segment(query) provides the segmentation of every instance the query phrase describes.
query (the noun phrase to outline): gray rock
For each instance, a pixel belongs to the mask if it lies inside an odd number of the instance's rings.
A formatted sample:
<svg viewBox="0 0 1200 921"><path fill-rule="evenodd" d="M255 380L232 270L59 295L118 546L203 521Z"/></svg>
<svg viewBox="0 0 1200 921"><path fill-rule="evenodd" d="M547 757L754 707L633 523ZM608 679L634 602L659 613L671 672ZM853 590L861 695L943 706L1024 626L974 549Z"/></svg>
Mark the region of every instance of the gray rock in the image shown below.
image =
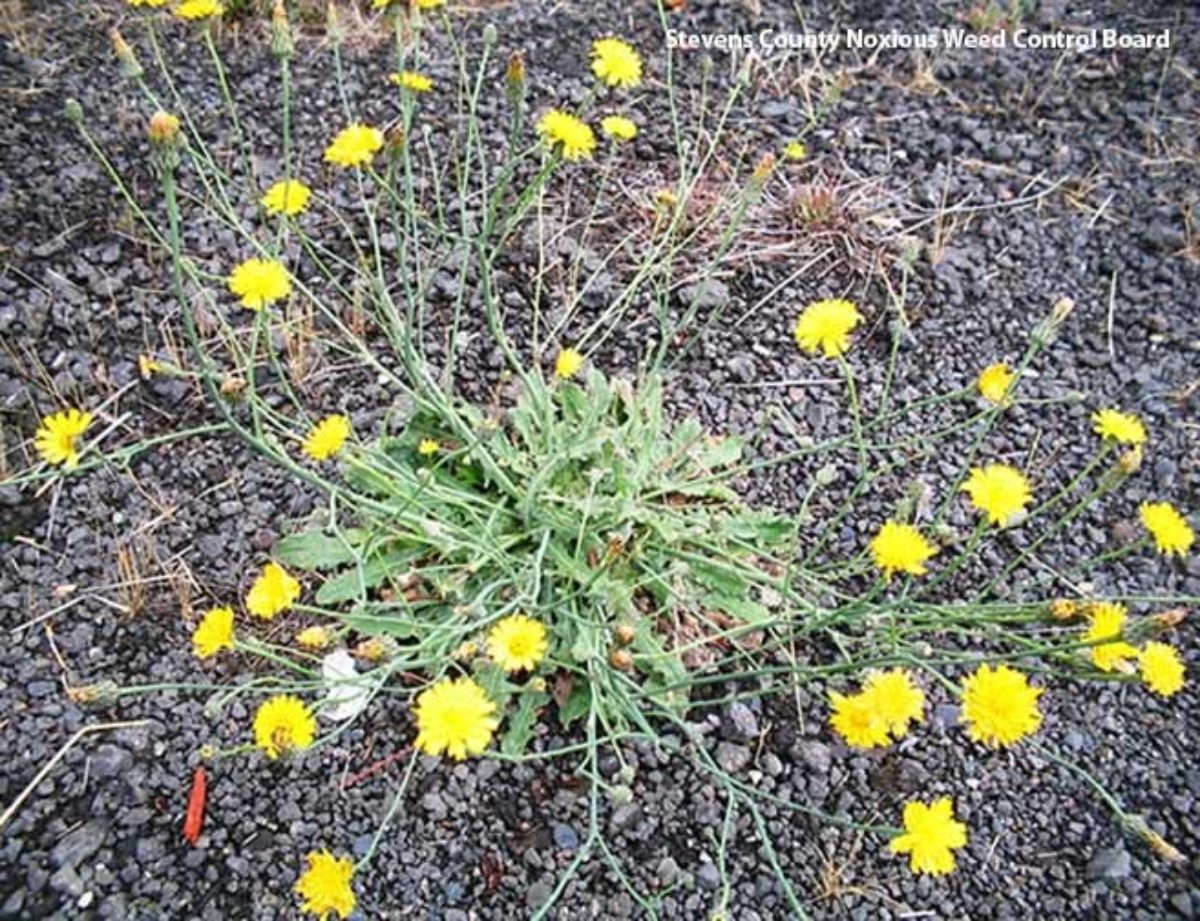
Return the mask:
<svg viewBox="0 0 1200 921"><path fill-rule="evenodd" d="M680 869L677 863L673 857L667 856L662 859L659 863L656 870L656 877L660 886L665 887L669 887L673 885L679 877L680 873Z"/></svg>
<svg viewBox="0 0 1200 921"><path fill-rule="evenodd" d="M700 887L709 891L715 891L721 886L721 875L718 867L713 862L703 862L700 866L696 874L696 878Z"/></svg>
<svg viewBox="0 0 1200 921"><path fill-rule="evenodd" d="M572 826L561 823L557 823L553 826L552 834L555 845L562 850L573 851L579 847L579 835Z"/></svg>
<svg viewBox="0 0 1200 921"><path fill-rule="evenodd" d="M728 773L737 773L746 767L750 762L752 755L751 751L745 746L723 741L719 743L715 754L715 758L719 766Z"/></svg>
<svg viewBox="0 0 1200 921"><path fill-rule="evenodd" d="M1132 860L1128 852L1119 845L1112 848L1107 848L1097 852L1088 864L1086 870L1087 879L1094 881L1120 879L1128 877L1132 871Z"/></svg>
<svg viewBox="0 0 1200 921"><path fill-rule="evenodd" d="M723 728L726 736L731 739L738 740L748 740L757 738L759 734L759 725L757 717L747 704L737 700L727 708L723 722Z"/></svg>
<svg viewBox="0 0 1200 921"><path fill-rule="evenodd" d="M831 748L823 742L812 740L804 740L797 743L794 750L794 754L800 762L816 773L825 774L829 772L832 762Z"/></svg>
<svg viewBox="0 0 1200 921"><path fill-rule="evenodd" d="M96 777L108 778L122 775L133 764L133 757L128 751L118 746L108 743L104 743L97 747L91 758L91 768Z"/></svg>
<svg viewBox="0 0 1200 921"><path fill-rule="evenodd" d="M100 849L107 835L108 827L105 823L95 820L80 826L59 840L50 854L50 861L56 867L74 868L88 859Z"/></svg>

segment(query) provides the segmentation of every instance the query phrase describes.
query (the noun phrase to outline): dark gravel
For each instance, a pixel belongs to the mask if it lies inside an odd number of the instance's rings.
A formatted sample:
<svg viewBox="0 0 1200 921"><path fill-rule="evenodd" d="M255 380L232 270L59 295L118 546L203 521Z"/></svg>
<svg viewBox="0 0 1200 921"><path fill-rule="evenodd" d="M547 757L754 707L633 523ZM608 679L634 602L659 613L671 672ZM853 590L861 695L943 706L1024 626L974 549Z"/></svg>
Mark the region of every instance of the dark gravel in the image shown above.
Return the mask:
<svg viewBox="0 0 1200 921"><path fill-rule="evenodd" d="M1151 495L1200 510L1198 257L1196 220L1199 17L1191 4L1043 4L1034 18L1044 24L1174 30L1175 46L1165 53L884 53L874 60L843 52L825 63L848 79L840 102L807 138L812 160L787 170L787 183L842 183L844 234L827 254L800 233L774 227L793 248L748 259L684 298L728 303L727 320L700 340L668 384L672 408L718 430L759 434L764 457L794 446L793 431L767 415L763 394L783 396L802 432L826 434L846 428L842 387L802 382L831 377L828 367L798 355L789 336L794 313L811 298L852 293L873 319L852 355L868 408L878 400L890 345L887 299L871 260L894 258L906 234L921 247L908 288L895 401L960 386L997 357L1017 358L1033 325L1065 294L1078 309L1038 364L1026 395L1080 400L1014 409L986 445L990 455L1020 458L1048 492L1089 457L1091 409L1114 402L1141 414L1154 441L1141 473L1037 556L1058 569L1107 549ZM213 769L207 826L195 849L179 833L188 786L201 746L242 740L253 704L240 698L219 709L207 693L166 692L99 705L77 703L72 687L250 678L255 663L224 661L204 670L189 655L190 609L236 596L277 537L313 508L314 499L230 438L179 441L120 468L69 478L43 495L1 489L0 548L0 624L11 633L0 656L0 802L10 803L76 730L100 720L143 720L143 725L85 737L39 785L0 836L0 917L291 918L297 911L290 889L304 852L320 846L362 854L405 764L403 759L342 790L343 780L403 749L411 735L402 706L385 702L320 753L276 766L252 757L224 759ZM1197 695L1194 684L1167 704L1131 685L1054 685L1046 695L1042 745L1079 761L1189 858L1173 868L1119 831L1095 795L1028 747L997 754L967 743L948 694L933 688L929 723L901 744L871 756L848 752L826 729L823 688L692 713L715 759L739 778L776 798L890 823L907 797L950 794L972 837L954 876L918 880L876 840L816 823L767 802L761 809L776 855L811 916L822 918L1191 918L1200 914ZM39 414L61 399L91 406L128 386L109 412L129 415L116 441L210 421L200 395L177 380L138 381L137 354L164 351L178 323L162 258L133 234L107 179L61 115L66 97L80 99L94 131L145 198L152 188L141 138L146 111L119 84L102 26L136 17L116 2L84 7L61 2L34 4L0 50L6 117L0 121L0 336L0 433L12 469ZM420 763L404 810L357 887L364 916L463 919L524 916L543 902L587 835L587 802L566 761L528 766ZM630 802L602 805L606 834L633 886L662 918L782 918L790 915L745 810L733 813L724 867L718 855L727 802L711 779L687 761L644 746L631 750ZM650 5L534 3L463 17L497 22L501 49L526 49L537 104L578 102L590 86L583 61L590 38L605 31L637 37L660 78ZM828 85L806 58L760 68L733 124L752 150L767 149L805 126L803 99ZM340 115L324 52L306 38L297 57L298 148L312 160ZM1097 591L1200 594L1200 556L1177 564L1141 554L1093 575ZM646 916L608 864L593 857L566 888L555 918ZM946 22L941 4L864 2L820 5L805 24L914 29ZM765 3L760 15L738 5L693 0L676 20L687 31L747 32L795 25L790 4ZM269 137L276 78L252 27L238 33L230 72L240 98L272 100L248 125ZM218 97L199 43L172 27L167 44L185 92L214 123ZM653 87L635 103L644 131L628 169L642 183L662 167L664 108ZM386 120L383 51L365 46L350 57L352 94L368 117ZM378 421L389 395L321 378L312 399L350 411L361 429ZM754 500L794 510L813 473L797 463L746 484ZM856 548L908 485L886 482L834 539L833 551ZM917 456L906 476L943 490L957 457ZM629 368L642 344L637 325L597 358L606 369ZM497 367L481 348L460 368L466 386L485 390ZM1013 574L1009 591L1059 591L1042 567ZM154 579L138 599L121 590L120 556ZM196 229L189 244L219 267L229 241ZM847 456L815 509L833 508L854 474ZM530 267L516 254L509 306L527 306ZM938 206L956 206L941 251L932 252ZM1178 633L1193 676L1200 673L1193 622ZM563 742L554 720L539 727L539 746ZM700 70L694 53L684 62L693 87Z"/></svg>

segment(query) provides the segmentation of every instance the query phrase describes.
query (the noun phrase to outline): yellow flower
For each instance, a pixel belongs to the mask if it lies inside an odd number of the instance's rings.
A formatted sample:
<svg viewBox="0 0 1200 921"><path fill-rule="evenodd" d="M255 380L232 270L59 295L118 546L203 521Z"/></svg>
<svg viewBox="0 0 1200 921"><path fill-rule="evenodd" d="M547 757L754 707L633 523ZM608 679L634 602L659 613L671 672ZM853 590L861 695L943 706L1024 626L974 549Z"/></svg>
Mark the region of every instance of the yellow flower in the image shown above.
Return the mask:
<svg viewBox="0 0 1200 921"><path fill-rule="evenodd" d="M440 445L436 440L428 438L423 438L418 444L417 450L419 455L427 457L435 454L440 450Z"/></svg>
<svg viewBox="0 0 1200 921"><path fill-rule="evenodd" d="M910 723L920 722L923 717L925 698L923 693L914 683L909 673L900 667L889 671L869 673L863 685L863 693L886 723L893 736L898 739L906 733Z"/></svg>
<svg viewBox="0 0 1200 921"><path fill-rule="evenodd" d="M457 760L463 760L469 754L480 754L487 748L499 723L496 713L496 706L479 685L466 676L455 679L443 678L421 693L417 698L415 712L418 731L413 747L434 757L444 753Z"/></svg>
<svg viewBox="0 0 1200 921"><path fill-rule="evenodd" d="M325 460L335 455L341 450L351 431L351 421L344 415L330 415L319 421L311 430L305 439L302 448L305 454L317 461Z"/></svg>
<svg viewBox="0 0 1200 921"><path fill-rule="evenodd" d="M138 364L139 374L143 380L149 380L154 374L161 373L163 369L162 364L158 361L150 356L141 353L138 357Z"/></svg>
<svg viewBox="0 0 1200 921"><path fill-rule="evenodd" d="M871 542L870 549L877 567L882 570L886 578L890 579L895 572L902 572L912 575L922 575L927 572L926 561L937 553L937 549L913 526L887 520Z"/></svg>
<svg viewBox="0 0 1200 921"><path fill-rule="evenodd" d="M833 711L829 723L845 740L849 745L861 748L872 748L886 745L890 742L888 722L877 706L873 696L862 693L847 696L836 692L830 692L830 699Z"/></svg>
<svg viewBox="0 0 1200 921"><path fill-rule="evenodd" d="M1183 557L1190 550L1195 538L1194 532L1185 517L1169 503L1164 502L1143 503L1139 510L1141 521L1153 537L1158 551L1167 555L1175 554Z"/></svg>
<svg viewBox="0 0 1200 921"><path fill-rule="evenodd" d="M216 0L184 0L176 9L176 13L179 17L189 20L198 20L223 15L224 7Z"/></svg>
<svg viewBox="0 0 1200 921"><path fill-rule="evenodd" d="M302 910L324 918L332 912L342 919L348 918L355 908L356 900L351 884L355 866L348 857L336 858L328 851L318 851L307 854L307 867L296 882L294 890L303 900Z"/></svg>
<svg viewBox="0 0 1200 921"><path fill-rule="evenodd" d="M302 701L291 695L277 695L268 699L259 706L254 719L255 744L264 751L268 758L274 759L291 751L306 748L313 743L316 733L316 721Z"/></svg>
<svg viewBox="0 0 1200 921"><path fill-rule="evenodd" d="M1099 643L1090 648L1093 663L1101 670L1107 672L1117 669L1127 660L1137 656L1137 650L1131 645L1119 639L1124 629L1126 614L1125 606L1115 603L1103 602L1092 605L1090 612L1090 626L1084 636L1084 641L1090 643ZM1111 639L1113 642L1098 642Z"/></svg>
<svg viewBox="0 0 1200 921"><path fill-rule="evenodd" d="M622 142L634 139L638 133L638 126L626 116L610 115L601 120L601 129L605 135L616 141Z"/></svg>
<svg viewBox="0 0 1200 921"><path fill-rule="evenodd" d="M307 207L312 191L301 181L288 179L277 182L271 186L262 199L262 203L269 213L293 216L303 212Z"/></svg>
<svg viewBox="0 0 1200 921"><path fill-rule="evenodd" d="M584 356L574 348L564 348L558 353L555 363L555 375L561 379L568 379L578 373L584 363Z"/></svg>
<svg viewBox="0 0 1200 921"><path fill-rule="evenodd" d="M143 6L150 7L160 7L166 4L167 0L127 0L128 4L133 7L139 7Z"/></svg>
<svg viewBox="0 0 1200 921"><path fill-rule="evenodd" d="M1132 414L1109 408L1101 410L1093 414L1094 432L1105 439L1110 439L1122 444L1139 445L1145 443L1147 436L1146 430L1140 419Z"/></svg>
<svg viewBox="0 0 1200 921"><path fill-rule="evenodd" d="M1038 705L1042 689L1031 686L1023 674L1002 664L997 666L982 665L963 682L962 720L966 723L969 737L976 741L992 747L1008 746L1035 732L1041 724L1042 718Z"/></svg>
<svg viewBox="0 0 1200 921"><path fill-rule="evenodd" d="M357 167L369 164L377 152L382 148L384 141L383 133L378 129L362 124L353 124L338 133L324 152L324 160L345 167Z"/></svg>
<svg viewBox="0 0 1200 921"><path fill-rule="evenodd" d="M592 47L592 70L596 77L609 86L632 87L640 85L642 72L642 63L640 55L633 46L622 40L614 38L602 38L594 41Z"/></svg>
<svg viewBox="0 0 1200 921"><path fill-rule="evenodd" d="M389 74L389 81L393 84L416 93L424 93L432 90L433 84L431 77L415 72L406 70L401 72Z"/></svg>
<svg viewBox="0 0 1200 921"><path fill-rule="evenodd" d="M222 649L234 649L234 611L228 607L216 607L209 610L204 616L193 633L193 650L198 659L208 659Z"/></svg>
<svg viewBox="0 0 1200 921"><path fill-rule="evenodd" d="M543 623L520 614L507 616L495 624L488 634L487 643L489 656L507 672L514 672L534 669L545 656L548 646L547 632Z"/></svg>
<svg viewBox="0 0 1200 921"><path fill-rule="evenodd" d="M1141 674L1144 681L1151 690L1164 697L1170 697L1179 691L1184 686L1185 668L1176 649L1162 642L1152 641L1145 644L1138 658Z"/></svg>
<svg viewBox="0 0 1200 921"><path fill-rule="evenodd" d="M446 0L415 0L414 4L418 9L427 10L436 8L442 6ZM373 0L373 8L380 9L391 6L402 0Z"/></svg>
<svg viewBox="0 0 1200 921"><path fill-rule="evenodd" d="M850 333L863 319L855 304L845 299L828 299L815 302L806 307L796 321L794 334L798 347L811 354L822 351L825 357L832 358L840 356L849 349Z"/></svg>
<svg viewBox="0 0 1200 921"><path fill-rule="evenodd" d="M273 562L269 562L263 568L261 573L253 583L245 599L246 609L253 615L269 620L290 607L301 595L301 584L281 566Z"/></svg>
<svg viewBox="0 0 1200 921"><path fill-rule="evenodd" d="M162 144L174 141L179 133L181 125L179 118L171 113L159 110L155 112L150 119L147 130L147 135L150 141L157 144Z"/></svg>
<svg viewBox="0 0 1200 921"><path fill-rule="evenodd" d="M332 639L330 632L325 626L310 626L300 631L296 636L296 642L303 648L313 650L320 650L326 648L330 643Z"/></svg>
<svg viewBox="0 0 1200 921"><path fill-rule="evenodd" d="M803 161L807 156L807 149L805 144L800 141L794 140L785 145L783 152L786 159L793 161Z"/></svg>
<svg viewBox="0 0 1200 921"><path fill-rule="evenodd" d="M990 523L1002 526L1010 524L1033 499L1028 482L1022 473L1011 466L996 463L980 468L972 468L962 491L966 492L975 508L984 513Z"/></svg>
<svg viewBox="0 0 1200 921"><path fill-rule="evenodd" d="M275 260L251 258L238 265L229 276L227 283L231 292L240 297L242 305L250 309L259 310L272 303L288 296L291 290L291 283L288 273L282 264Z"/></svg>
<svg viewBox="0 0 1200 921"><path fill-rule="evenodd" d="M906 804L903 814L905 833L893 838L888 847L894 853L910 855L910 866L913 872L939 875L951 872L955 867L955 858L952 851L965 846L967 842L967 827L954 818L952 800L946 796L927 805L917 801Z"/></svg>
<svg viewBox="0 0 1200 921"><path fill-rule="evenodd" d="M1049 610L1051 617L1056 620L1063 621L1070 621L1079 615L1079 606L1073 599L1060 598L1054 600L1050 603Z"/></svg>
<svg viewBox="0 0 1200 921"><path fill-rule="evenodd" d="M559 145L563 158L570 161L590 159L596 145L595 135L590 127L578 118L555 108L544 114L537 123L537 130L546 145L552 148Z"/></svg>
<svg viewBox="0 0 1200 921"><path fill-rule="evenodd" d="M1008 406L1012 402L1010 391L1016 376L1005 362L991 364L980 373L977 382L978 390L984 399L997 406Z"/></svg>
<svg viewBox="0 0 1200 921"><path fill-rule="evenodd" d="M36 450L45 462L52 465L62 464L66 469L73 469L78 466L79 460L78 442L93 419L92 414L75 408L71 408L45 417L35 433L34 444Z"/></svg>

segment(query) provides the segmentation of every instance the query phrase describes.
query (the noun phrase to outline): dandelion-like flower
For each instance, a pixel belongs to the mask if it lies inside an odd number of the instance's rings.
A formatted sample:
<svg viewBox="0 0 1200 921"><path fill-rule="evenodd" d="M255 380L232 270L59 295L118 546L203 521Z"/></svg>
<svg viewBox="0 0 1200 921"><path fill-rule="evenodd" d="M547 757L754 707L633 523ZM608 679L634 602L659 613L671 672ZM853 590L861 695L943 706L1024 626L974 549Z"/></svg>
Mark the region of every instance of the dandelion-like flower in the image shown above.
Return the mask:
<svg viewBox="0 0 1200 921"><path fill-rule="evenodd" d="M1009 525L1033 499L1027 479L1019 470L1007 465L995 463L979 468L972 468L962 491L966 492L975 508L985 514L990 523L1001 526Z"/></svg>
<svg viewBox="0 0 1200 921"><path fill-rule="evenodd" d="M224 12L224 6L216 0L184 0L176 9L176 15L184 19L193 21L221 16Z"/></svg>
<svg viewBox="0 0 1200 921"><path fill-rule="evenodd" d="M862 748L873 748L887 745L890 741L888 721L876 705L874 698L867 694L844 695L837 692L830 692L832 711L829 724L851 746Z"/></svg>
<svg viewBox="0 0 1200 921"><path fill-rule="evenodd" d="M300 597L301 587L299 582L277 563L268 562L252 585L245 599L245 607L253 615L268 620L287 609Z"/></svg>
<svg viewBox="0 0 1200 921"><path fill-rule="evenodd" d="M416 93L427 93L433 88L433 81L429 76L411 71L406 70L396 73L390 73L388 79L392 84Z"/></svg>
<svg viewBox="0 0 1200 921"><path fill-rule="evenodd" d="M551 148L558 147L564 159L571 161L591 158L596 145L595 135L590 126L580 119L555 108L544 114L537 123L537 130L546 145Z"/></svg>
<svg viewBox="0 0 1200 921"><path fill-rule="evenodd" d="M1139 510L1140 519L1153 538L1159 552L1168 555L1184 556L1190 549L1195 539L1194 532L1187 520L1177 509L1167 502L1142 503Z"/></svg>
<svg viewBox="0 0 1200 921"><path fill-rule="evenodd" d="M626 117L617 115L610 115L601 120L601 130L608 137L615 141L624 142L634 139L638 133L638 127L632 120Z"/></svg>
<svg viewBox="0 0 1200 921"><path fill-rule="evenodd" d="M437 454L440 449L440 445L436 440L429 438L422 438L418 444L417 448L417 452L420 456L427 457Z"/></svg>
<svg viewBox="0 0 1200 921"><path fill-rule="evenodd" d="M636 49L628 43L620 39L609 37L594 41L592 47L592 72L605 84L616 87L634 87L640 84L642 73L642 60Z"/></svg>
<svg viewBox="0 0 1200 921"><path fill-rule="evenodd" d="M1137 416L1108 407L1093 414L1094 431L1104 439L1128 445L1140 445L1146 442L1147 433L1143 424Z"/></svg>
<svg viewBox="0 0 1200 921"><path fill-rule="evenodd" d="M150 141L155 144L165 144L174 142L180 133L181 123L178 117L169 112L159 110L152 115L147 127L147 135Z"/></svg>
<svg viewBox="0 0 1200 921"><path fill-rule="evenodd" d="M304 211L307 207L311 194L311 190L306 184L298 180L288 179L277 182L270 187L261 200L268 212L272 214L282 214L288 216L294 216Z"/></svg>
<svg viewBox="0 0 1200 921"><path fill-rule="evenodd" d="M927 572L926 561L937 553L937 548L913 526L887 520L871 541L870 548L875 564L889 580L897 571L913 575L922 575Z"/></svg>
<svg viewBox="0 0 1200 921"><path fill-rule="evenodd" d="M1090 626L1084 636L1084 641L1090 643L1098 643L1090 648L1093 663L1101 670L1107 672L1117 669L1127 660L1134 658L1137 654L1136 648L1120 639L1126 620L1126 610L1123 605L1109 602L1093 604L1090 610Z"/></svg>
<svg viewBox="0 0 1200 921"><path fill-rule="evenodd" d="M168 0L127 0L128 5L132 7L151 7L155 8L160 7L166 4Z"/></svg>
<svg viewBox="0 0 1200 921"><path fill-rule="evenodd" d="M999 362L988 366L980 374L977 381L977 386L980 394L987 401L997 406L1008 406L1012 402L1010 391L1016 378L1015 374L1005 362Z"/></svg>
<svg viewBox="0 0 1200 921"><path fill-rule="evenodd" d="M332 640L332 636L328 628L321 626L314 625L301 630L296 636L296 643L303 648L311 650L320 650L329 646Z"/></svg>
<svg viewBox="0 0 1200 921"><path fill-rule="evenodd" d="M1030 685L1025 675L1003 664L994 667L984 664L963 681L963 702L961 718L966 724L969 737L976 741L992 747L1008 746L1035 732L1041 725L1042 717L1037 703L1043 690Z"/></svg>
<svg viewBox="0 0 1200 921"><path fill-rule="evenodd" d="M330 415L320 420L310 431L304 441L302 448L305 454L314 460L323 461L337 454L343 447L351 432L351 422L345 415Z"/></svg>
<svg viewBox="0 0 1200 921"><path fill-rule="evenodd" d="M1183 688L1185 676L1185 667L1176 649L1169 645L1158 641L1146 642L1138 657L1139 668L1144 682L1154 692L1164 697L1170 697Z"/></svg>
<svg viewBox="0 0 1200 921"><path fill-rule="evenodd" d="M803 161L807 156L807 150L806 146L802 141L794 140L785 145L783 149L783 154L786 159L795 162Z"/></svg>
<svg viewBox="0 0 1200 921"><path fill-rule="evenodd" d="M864 319L853 302L842 299L828 299L815 302L806 307L796 321L794 335L799 348L811 354L821 351L828 358L834 358L842 355L849 349L850 333Z"/></svg>
<svg viewBox="0 0 1200 921"><path fill-rule="evenodd" d="M488 746L500 722L496 715L496 705L478 684L468 677L460 677L456 679L443 678L421 693L416 700L415 711L418 733L413 745L417 749L434 757L445 753L457 760L482 753Z"/></svg>
<svg viewBox="0 0 1200 921"><path fill-rule="evenodd" d="M955 867L954 850L964 847L967 842L967 827L954 818L952 800L946 796L927 805L918 801L907 803L903 813L905 832L892 839L888 848L894 853L909 854L912 872L939 875L951 872Z"/></svg>
<svg viewBox="0 0 1200 921"><path fill-rule="evenodd" d="M268 758L275 759L292 751L307 748L314 741L316 734L316 720L302 701L291 695L276 695L262 703L255 714L253 726L256 746L262 749Z"/></svg>
<svg viewBox="0 0 1200 921"><path fill-rule="evenodd" d="M238 265L229 276L227 282L230 291L239 297L244 307L259 311L268 305L288 296L291 290L291 281L286 269L277 261L269 259L251 258Z"/></svg>
<svg viewBox="0 0 1200 921"><path fill-rule="evenodd" d="M364 166L370 163L376 153L383 147L384 135L379 129L362 124L352 124L339 132L324 152L324 159L328 162L347 168Z"/></svg>
<svg viewBox="0 0 1200 921"><path fill-rule="evenodd" d="M324 919L330 914L335 914L342 919L348 918L355 908L356 900L351 884L354 872L354 865L348 857L338 858L326 850L309 853L306 858L307 866L295 884L294 891L301 897L303 910Z"/></svg>
<svg viewBox="0 0 1200 921"><path fill-rule="evenodd" d="M923 718L925 695L915 684L909 672L901 668L884 672L874 671L869 673L863 684L863 692L886 723L889 731L896 739L900 739L908 730L910 723L919 723Z"/></svg>
<svg viewBox="0 0 1200 921"><path fill-rule="evenodd" d="M234 611L228 607L216 607L209 610L203 617L192 635L194 654L200 659L207 659L221 650L234 648Z"/></svg>
<svg viewBox="0 0 1200 921"><path fill-rule="evenodd" d="M75 408L71 408L44 417L35 433L34 446L37 452L47 464L62 465L67 469L77 468L79 461L79 441L93 419L92 414Z"/></svg>
<svg viewBox="0 0 1200 921"><path fill-rule="evenodd" d="M507 672L527 671L535 668L545 656L548 648L547 628L540 622L521 614L515 614L504 618L496 623L488 634L487 643L489 656Z"/></svg>
<svg viewBox="0 0 1200 921"><path fill-rule="evenodd" d="M565 380L570 378L580 371L584 363L584 356L577 350L573 348L564 348L558 353L555 363L555 375L559 378Z"/></svg>

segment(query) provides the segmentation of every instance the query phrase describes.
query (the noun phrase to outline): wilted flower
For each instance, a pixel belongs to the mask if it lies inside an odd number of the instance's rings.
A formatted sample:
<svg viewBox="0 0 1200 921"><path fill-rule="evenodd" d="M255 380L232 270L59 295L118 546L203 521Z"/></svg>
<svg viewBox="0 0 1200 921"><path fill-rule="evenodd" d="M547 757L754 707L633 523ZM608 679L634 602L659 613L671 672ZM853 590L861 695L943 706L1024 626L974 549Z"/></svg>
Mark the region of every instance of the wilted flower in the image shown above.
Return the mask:
<svg viewBox="0 0 1200 921"><path fill-rule="evenodd" d="M1130 445L1141 445L1146 441L1147 435L1144 425L1136 415L1109 408L1093 413L1094 431L1104 439Z"/></svg>
<svg viewBox="0 0 1200 921"><path fill-rule="evenodd" d="M351 432L351 422L345 415L331 415L323 418L313 427L303 442L303 452L311 458L318 461L325 460L339 453Z"/></svg>
<svg viewBox="0 0 1200 921"><path fill-rule="evenodd" d="M584 363L584 357L577 349L567 347L560 350L555 360L555 375L561 379L569 379L581 370Z"/></svg>
<svg viewBox="0 0 1200 921"><path fill-rule="evenodd" d="M913 526L887 520L871 542L870 549L876 565L889 580L897 571L913 575L924 575L927 571L925 562L937 553L937 548Z"/></svg>
<svg viewBox="0 0 1200 921"><path fill-rule="evenodd" d="M413 744L415 748L427 754L435 756L445 753L457 760L463 760L469 754L479 755L487 748L500 722L496 715L496 705L478 684L468 677L460 677L456 679L443 678L422 692L416 700L415 711L418 734Z"/></svg>
<svg viewBox="0 0 1200 921"><path fill-rule="evenodd" d="M270 187L261 200L268 212L274 214L282 214L293 217L306 209L311 196L311 189L300 180L288 179L277 182Z"/></svg>
<svg viewBox="0 0 1200 921"><path fill-rule="evenodd" d="M994 667L986 664L981 666L963 682L963 701L961 718L966 724L969 738L992 747L1010 746L1036 731L1040 727L1042 719L1038 704L1042 689L1031 686L1023 674L1003 664Z"/></svg>
<svg viewBox="0 0 1200 921"><path fill-rule="evenodd" d="M1184 556L1190 549L1195 539L1194 533L1186 518L1173 506L1166 502L1146 503L1141 504L1139 511L1140 519L1153 538L1158 551L1166 555Z"/></svg>
<svg viewBox="0 0 1200 921"><path fill-rule="evenodd" d="M579 118L557 109L552 109L544 114L537 123L537 130L546 145L551 148L558 147L564 159L571 161L591 158L596 145L595 135L590 127Z"/></svg>
<svg viewBox="0 0 1200 921"><path fill-rule="evenodd" d="M519 106L524 98L526 86L526 68L523 53L514 50L509 56L506 69L506 92L510 105Z"/></svg>
<svg viewBox="0 0 1200 921"><path fill-rule="evenodd" d="M910 854L910 866L913 872L939 875L951 872L955 867L955 858L952 851L964 847L967 842L967 830L965 825L954 818L952 800L946 796L926 805L920 802L911 802L906 804L903 815L905 833L893 838L888 847L893 853Z"/></svg>
<svg viewBox="0 0 1200 921"><path fill-rule="evenodd" d="M507 672L525 671L535 668L545 656L548 646L547 632L544 624L525 615L518 614L506 617L496 623L489 632L487 640L489 656Z"/></svg>
<svg viewBox="0 0 1200 921"><path fill-rule="evenodd" d="M290 607L301 596L301 587L299 582L277 563L268 562L252 585L245 599L245 607L252 615L269 620Z"/></svg>
<svg viewBox="0 0 1200 921"><path fill-rule="evenodd" d="M1005 464L993 463L981 468L972 468L969 476L962 488L976 509L984 513L990 523L1001 526L1007 526L1019 515L1032 500L1032 494L1027 480L1019 470Z"/></svg>
<svg viewBox="0 0 1200 921"><path fill-rule="evenodd" d="M628 141L634 139L638 133L637 125L629 118L617 115L610 115L601 120L601 129L605 135L614 140L620 142Z"/></svg>
<svg viewBox="0 0 1200 921"><path fill-rule="evenodd" d="M316 732L316 721L302 701L291 695L278 695L270 698L260 705L254 719L255 744L272 760L291 751L307 748L313 742Z"/></svg>
<svg viewBox="0 0 1200 921"><path fill-rule="evenodd" d="M67 469L73 469L78 466L79 460L78 442L93 419L92 414L75 408L71 408L50 415L43 418L34 438L35 449L45 462L52 465L62 465Z"/></svg>
<svg viewBox="0 0 1200 921"><path fill-rule="evenodd" d="M234 611L228 607L216 607L209 610L204 616L193 633L193 649L197 658L204 659L211 657L221 650L234 648Z"/></svg>
<svg viewBox="0 0 1200 921"><path fill-rule="evenodd" d="M285 6L283 0L275 0L272 12L270 49L273 55L280 58L290 57L294 50L293 40Z"/></svg>
<svg viewBox="0 0 1200 921"><path fill-rule="evenodd" d="M332 913L343 919L349 918L355 908L356 900L351 884L355 866L348 857L336 858L328 851L310 852L306 858L307 866L295 884L294 890L302 899L302 909L323 919Z"/></svg>
<svg viewBox="0 0 1200 921"><path fill-rule="evenodd" d="M110 37L119 65L122 77L129 79L137 79L145 72L134 53L117 28L113 27L110 31Z"/></svg>
<svg viewBox="0 0 1200 921"><path fill-rule="evenodd" d="M255 310L260 310L272 303L288 296L291 290L291 282L287 271L281 263L271 259L251 258L238 265L229 276L227 282L230 291L239 297L243 306Z"/></svg>
<svg viewBox="0 0 1200 921"><path fill-rule="evenodd" d="M828 299L815 302L806 307L796 321L794 334L798 347L811 354L821 350L826 358L834 358L842 355L849 349L850 333L864 319L853 302L842 299Z"/></svg>
<svg viewBox="0 0 1200 921"><path fill-rule="evenodd" d="M346 168L363 166L370 163L376 153L382 148L384 141L383 133L379 129L362 124L352 124L339 132L324 152L324 160Z"/></svg>
<svg viewBox="0 0 1200 921"><path fill-rule="evenodd" d="M641 82L642 62L639 53L628 42L615 38L603 38L592 42L592 71L601 81L610 86L629 87L637 86Z"/></svg>
<svg viewBox="0 0 1200 921"><path fill-rule="evenodd" d="M1080 613L1080 606L1075 600L1062 598L1053 600L1050 604L1049 610L1052 618L1061 621L1069 621L1075 619Z"/></svg>

